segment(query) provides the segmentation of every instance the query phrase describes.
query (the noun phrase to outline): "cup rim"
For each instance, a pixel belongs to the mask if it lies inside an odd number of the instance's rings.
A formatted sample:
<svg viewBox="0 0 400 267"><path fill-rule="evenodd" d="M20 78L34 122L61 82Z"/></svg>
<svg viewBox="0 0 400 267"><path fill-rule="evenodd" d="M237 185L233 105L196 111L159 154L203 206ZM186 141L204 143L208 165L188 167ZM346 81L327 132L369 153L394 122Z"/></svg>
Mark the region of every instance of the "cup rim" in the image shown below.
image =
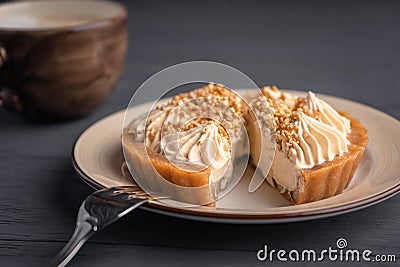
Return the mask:
<svg viewBox="0 0 400 267"><path fill-rule="evenodd" d="M94 3L98 2L111 5L119 9L115 15L108 17L96 19L76 24L54 26L32 27L10 27L0 26L0 31L5 32L47 32L64 31L69 30L76 31L87 30L107 25L112 21L118 18L123 19L127 17L127 11L125 7L121 4L117 2L106 0L72 0L75 2L89 2ZM7 6L23 6L27 4L36 4L45 2L49 3L64 2L70 2L72 1L62 0L55 1L47 0L40 0L32 1L24 0L24 1L1 3L0 8Z"/></svg>

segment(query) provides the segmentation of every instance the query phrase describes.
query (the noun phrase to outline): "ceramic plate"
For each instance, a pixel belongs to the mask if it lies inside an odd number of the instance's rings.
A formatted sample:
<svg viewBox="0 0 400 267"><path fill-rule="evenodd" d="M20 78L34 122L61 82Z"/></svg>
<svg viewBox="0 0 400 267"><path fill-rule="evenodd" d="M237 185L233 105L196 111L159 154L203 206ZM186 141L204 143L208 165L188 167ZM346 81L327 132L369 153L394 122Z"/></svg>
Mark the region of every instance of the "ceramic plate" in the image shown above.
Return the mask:
<svg viewBox="0 0 400 267"><path fill-rule="evenodd" d="M400 191L400 137L400 121L382 112L368 106L355 102L331 96L318 94L325 100L338 110L347 111L353 116L359 119L369 132L369 143L356 173L347 189L339 195L323 200L300 205L292 205L287 201L274 189L265 182L256 192L252 193L247 192L251 170L245 173L238 185L222 199L218 200L215 207L176 208L159 202L147 204L141 207L146 210L172 216L198 220L231 223L273 223L308 220L336 215L364 208L384 200L394 195ZM124 177L121 170L121 165L124 160L120 140L124 111L119 111L97 122L82 133L73 147L72 156L74 167L80 177L90 185L97 189L114 186L129 185L133 182ZM146 103L132 108L138 114L152 103ZM302 96L305 92L295 91L289 91Z"/></svg>

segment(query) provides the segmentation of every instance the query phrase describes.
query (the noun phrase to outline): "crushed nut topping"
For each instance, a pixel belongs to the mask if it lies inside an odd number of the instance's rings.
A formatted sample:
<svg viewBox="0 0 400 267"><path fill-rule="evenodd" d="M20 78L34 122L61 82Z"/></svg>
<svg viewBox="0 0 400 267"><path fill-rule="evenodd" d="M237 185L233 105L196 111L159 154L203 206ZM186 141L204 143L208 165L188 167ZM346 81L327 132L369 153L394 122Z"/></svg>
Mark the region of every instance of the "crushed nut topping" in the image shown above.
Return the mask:
<svg viewBox="0 0 400 267"><path fill-rule="evenodd" d="M227 138L229 142L234 138L240 136L242 132L242 127L244 120L242 114L246 113L244 101L238 94L219 84L211 83L204 87L185 93L174 96L170 101L156 106L157 112L153 113L154 120L163 120L161 128L164 134L182 130L187 130L199 126L203 123L209 123L209 119L214 120L222 136ZM161 135L157 134L153 134L147 129L148 133L147 137L151 141L159 139ZM146 127L148 127L152 121L148 120ZM163 113L162 117L159 112Z"/></svg>
<svg viewBox="0 0 400 267"><path fill-rule="evenodd" d="M227 88L221 84L209 83L207 86L185 93L180 94L173 97L169 104L176 106L184 102L198 98L205 98L211 95L217 100L227 102L233 109L238 116L240 116L242 112L242 99L238 95Z"/></svg>
<svg viewBox="0 0 400 267"><path fill-rule="evenodd" d="M321 121L321 114L319 110L313 113L310 112L305 104L305 97L296 97L292 100L294 101L293 105L287 102L288 95L281 91L278 98L277 96L279 89L275 86L267 86L261 89L263 95L264 95L273 111L273 117L276 128L276 134L277 132L276 140L278 144L282 148L283 143L288 149L295 143L299 144L298 133L298 126L301 119L301 114L305 114L312 117L317 120Z"/></svg>

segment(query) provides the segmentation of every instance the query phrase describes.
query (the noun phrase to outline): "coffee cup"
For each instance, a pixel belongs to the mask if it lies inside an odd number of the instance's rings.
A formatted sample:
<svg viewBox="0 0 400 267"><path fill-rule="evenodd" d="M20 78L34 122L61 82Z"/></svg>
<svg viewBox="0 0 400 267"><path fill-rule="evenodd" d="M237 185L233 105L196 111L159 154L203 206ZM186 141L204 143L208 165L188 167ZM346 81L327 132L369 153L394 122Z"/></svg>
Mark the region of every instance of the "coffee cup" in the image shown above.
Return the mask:
<svg viewBox="0 0 400 267"><path fill-rule="evenodd" d="M127 13L124 7L117 3L109 1L75 0L70 1L61 0L53 1L10 2L0 5L0 105L20 112L32 118L43 119L66 119L77 118L88 114L105 100L120 76L124 63L127 47L127 28L126 23Z"/></svg>

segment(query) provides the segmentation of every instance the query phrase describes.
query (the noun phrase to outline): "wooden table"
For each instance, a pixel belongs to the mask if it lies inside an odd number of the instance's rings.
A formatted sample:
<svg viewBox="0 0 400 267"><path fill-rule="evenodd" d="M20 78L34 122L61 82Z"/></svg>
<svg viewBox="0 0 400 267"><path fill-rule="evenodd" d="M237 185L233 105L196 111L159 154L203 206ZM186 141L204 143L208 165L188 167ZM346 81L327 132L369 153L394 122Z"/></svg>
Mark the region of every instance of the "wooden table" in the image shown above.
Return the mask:
<svg viewBox="0 0 400 267"><path fill-rule="evenodd" d="M0 266L43 266L62 248L72 233L79 204L93 190L77 178L71 166L70 151L74 141L84 129L102 117L126 107L129 98L142 82L157 71L176 63L193 60L211 60L228 64L245 72L259 85L276 84L283 88L308 89L352 99L375 107L400 119L400 33L400 3L375 1L352 2L286 1L265 2L191 1L143 1L136 3L125 1L129 14L129 50L124 72L117 86L105 103L88 117L63 123L49 124L34 123L4 109L0 110ZM307 222L269 225L232 225L198 222L168 217L139 210L106 229L88 242L69 266L242 266L267 264L256 261L256 252L266 244L272 248L320 250L334 245L338 237L346 238L350 248L370 249L377 253L391 253L400 256L400 194L382 203L350 214ZM268 265L280 263L275 260ZM148 92L155 97L157 92Z"/></svg>

